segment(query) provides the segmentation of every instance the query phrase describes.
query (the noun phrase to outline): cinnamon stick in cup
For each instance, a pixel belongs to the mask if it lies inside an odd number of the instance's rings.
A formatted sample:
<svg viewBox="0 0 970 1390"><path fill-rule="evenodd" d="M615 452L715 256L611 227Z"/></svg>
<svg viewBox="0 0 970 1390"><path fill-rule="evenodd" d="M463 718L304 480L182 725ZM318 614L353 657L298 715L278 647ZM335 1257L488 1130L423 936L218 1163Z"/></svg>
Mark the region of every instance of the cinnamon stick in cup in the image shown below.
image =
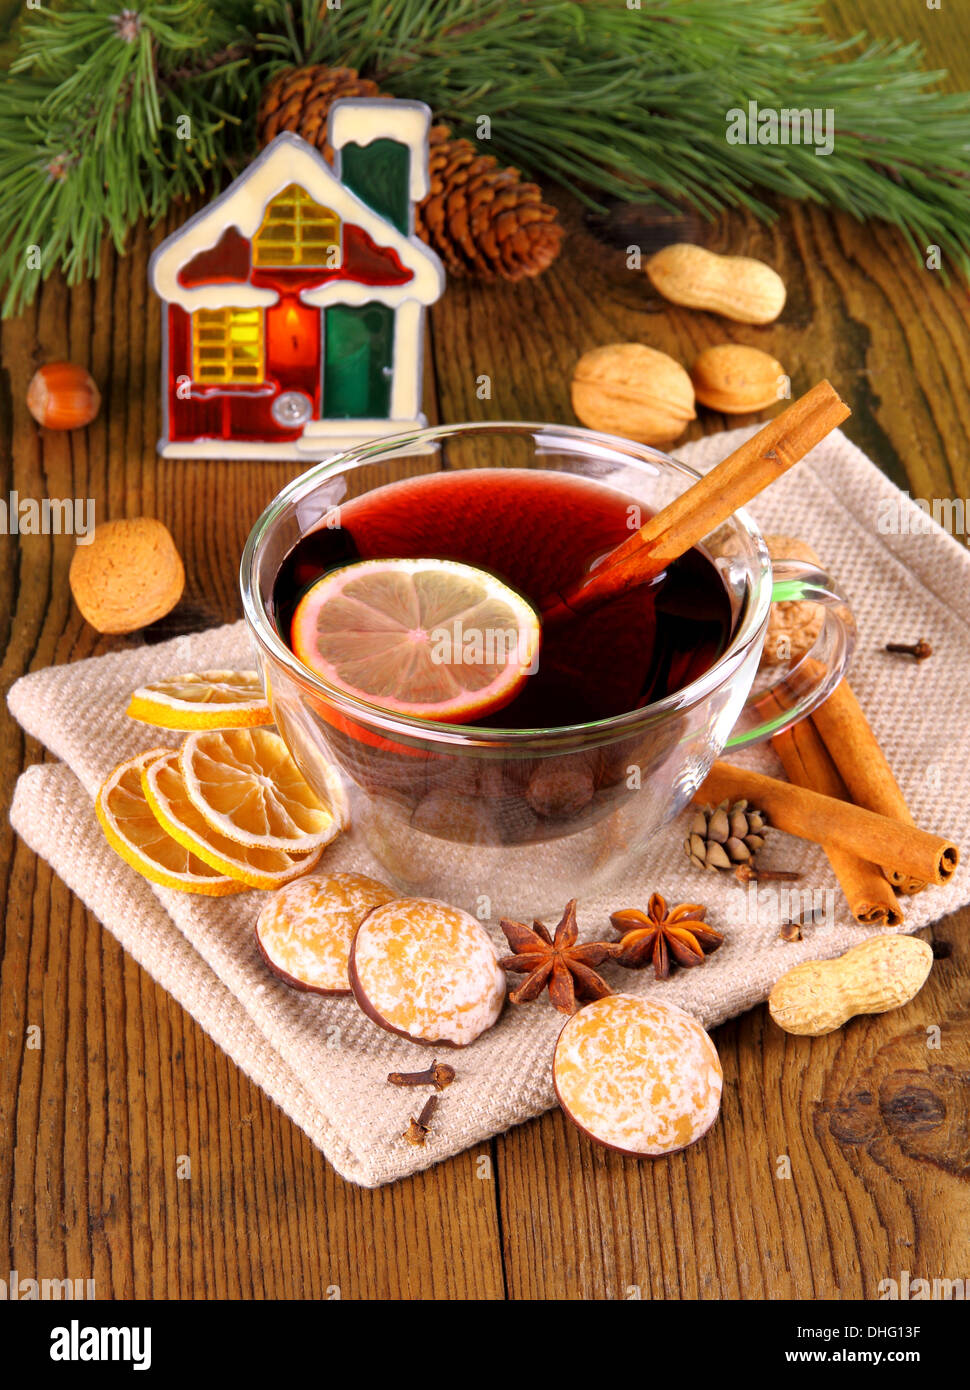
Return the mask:
<svg viewBox="0 0 970 1390"><path fill-rule="evenodd" d="M856 697L846 681L842 680L830 696L814 710L811 719L852 799L856 804L906 823L913 824L913 818L886 758ZM926 881L902 873L895 867L886 870L890 882L903 894L915 894L926 887Z"/></svg>
<svg viewBox="0 0 970 1390"><path fill-rule="evenodd" d="M959 861L959 850L951 841L906 823L879 814L848 802L721 761L716 762L693 800L714 805L723 800L748 799L765 811L774 827L824 846L832 841L887 870L942 886L953 874Z"/></svg>
<svg viewBox="0 0 970 1390"><path fill-rule="evenodd" d="M866 926L896 927L903 922L903 914L887 878L877 865L857 855L834 838L821 845L843 890L854 920ZM848 790L816 729L805 718L771 739L772 746L780 758L790 782L844 801L849 799ZM783 711L782 703L772 694L759 701L759 708L769 714Z"/></svg>
<svg viewBox="0 0 970 1390"><path fill-rule="evenodd" d="M560 594L551 595L540 605L543 622L557 621L649 581L797 463L836 426L845 420L851 412L828 381L823 380L779 414L712 470L654 516L632 536L600 560L594 568Z"/></svg>

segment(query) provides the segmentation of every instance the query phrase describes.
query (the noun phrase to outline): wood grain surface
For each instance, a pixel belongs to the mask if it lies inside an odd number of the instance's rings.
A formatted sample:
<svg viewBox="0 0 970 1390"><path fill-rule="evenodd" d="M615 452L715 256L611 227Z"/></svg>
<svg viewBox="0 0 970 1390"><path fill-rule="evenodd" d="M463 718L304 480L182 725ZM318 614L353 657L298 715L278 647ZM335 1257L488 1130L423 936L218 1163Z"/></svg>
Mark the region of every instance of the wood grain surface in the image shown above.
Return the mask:
<svg viewBox="0 0 970 1390"><path fill-rule="evenodd" d="M874 1297L884 1277L970 1277L970 911L948 917L927 933L939 957L926 988L909 1007L815 1040L784 1036L760 1007L715 1031L726 1077L721 1120L702 1142L674 1158L640 1164L591 1147L557 1111L391 1188L367 1192L341 1181L307 1140L117 945L49 870L14 838L5 818L17 773L44 756L3 711L1 716L3 953L0 971L0 1276L95 1278L100 1298L819 1298ZM730 339L768 348L790 370L795 394L826 374L854 409L846 432L901 485L922 497L970 496L970 320L966 285L922 268L895 232L806 206L785 206L770 229L738 214L695 227L698 238L715 250L762 256L788 281L789 302L778 325L750 328L662 303L601 228L593 232L576 205L561 202L570 231L564 258L541 279L514 287L453 284L432 315L426 409L434 419L524 418L570 421L568 373L581 351L604 342L639 339L688 363L701 347ZM0 331L0 495L95 497L99 519L150 513L171 527L187 564L186 598L153 637L237 618L236 562L252 520L297 466L159 460L159 309L145 283L149 250L180 218L166 226L138 233L123 259L105 248L100 279L71 291L54 278L31 310ZM0 537L0 635L3 689L24 672L144 640L101 638L81 620L68 595L71 537ZM932 12L919 0L887 5L831 0L832 29L923 38L932 63L951 68L951 86L970 86L970 35L954 3ZM60 357L87 364L104 391L102 414L88 430L60 435L36 429L23 403L35 366ZM702 412L687 438L745 422ZM927 1050L925 1028L940 1025L943 1048ZM177 1177L179 1154L192 1156L192 1180ZM488 401L475 391L482 374L493 383Z"/></svg>

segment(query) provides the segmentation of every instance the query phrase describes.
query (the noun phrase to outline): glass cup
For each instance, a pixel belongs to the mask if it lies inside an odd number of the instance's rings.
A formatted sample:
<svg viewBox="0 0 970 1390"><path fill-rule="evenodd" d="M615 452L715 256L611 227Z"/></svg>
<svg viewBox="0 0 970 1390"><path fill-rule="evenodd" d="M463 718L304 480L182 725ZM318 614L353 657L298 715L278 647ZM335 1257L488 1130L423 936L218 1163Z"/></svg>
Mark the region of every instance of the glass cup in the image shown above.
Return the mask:
<svg viewBox="0 0 970 1390"><path fill-rule="evenodd" d="M278 729L307 780L342 822L352 823L391 882L404 894L439 898L484 917L561 912L563 902L607 884L688 803L720 753L762 739L804 716L832 691L847 667L854 644L854 624L846 602L822 572L796 560L772 563L758 528L742 509L702 542L721 574L731 604L732 630L724 652L696 681L656 702L615 717L564 727L510 730L438 723L382 710L327 683L297 660L274 626L273 590L282 562L301 538L327 523L340 503L403 477L449 468L535 468L580 475L656 511L697 481L696 471L655 449L588 430L555 425L499 422L437 427L359 446L320 463L289 484L264 511L248 538L240 566L243 603L258 665ZM825 606L821 630L810 652L792 666L758 673L772 600L805 600ZM757 705L768 688L782 695L766 720Z"/></svg>

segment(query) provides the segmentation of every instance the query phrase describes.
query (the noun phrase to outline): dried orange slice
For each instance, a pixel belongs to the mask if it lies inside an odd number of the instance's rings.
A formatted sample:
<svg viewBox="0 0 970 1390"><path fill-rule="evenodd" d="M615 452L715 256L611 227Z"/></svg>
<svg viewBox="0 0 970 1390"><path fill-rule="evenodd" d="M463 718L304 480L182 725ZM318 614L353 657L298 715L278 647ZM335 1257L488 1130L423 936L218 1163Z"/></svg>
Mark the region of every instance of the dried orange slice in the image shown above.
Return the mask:
<svg viewBox="0 0 970 1390"><path fill-rule="evenodd" d="M245 730L207 731L190 734L180 750L179 765L188 797L209 827L237 844L253 848L280 850L300 854L326 846L340 831L340 822L305 781L281 737L276 732L258 728Z"/></svg>
<svg viewBox="0 0 970 1390"><path fill-rule="evenodd" d="M156 748L124 762L114 769L99 790L94 806L109 845L144 877L155 883L176 890L213 896L223 896L244 891L245 885L215 870L168 835L159 823L145 798L141 778L142 772L155 761L169 754L171 749Z"/></svg>
<svg viewBox="0 0 970 1390"><path fill-rule="evenodd" d="M239 728L272 724L273 716L266 701L260 677L255 670L211 670L198 673L190 673L140 687L133 692L127 711L129 717L154 726L185 730Z"/></svg>
<svg viewBox="0 0 970 1390"><path fill-rule="evenodd" d="M535 668L540 642L540 620L528 601L488 572L455 562L431 559L367 560L332 571L313 584L298 602L291 625L291 645L299 660L334 686L392 711L447 722L469 722L508 704Z"/></svg>
<svg viewBox="0 0 970 1390"><path fill-rule="evenodd" d="M179 752L173 751L153 761L141 771L142 787L148 804L162 828L175 840L215 870L252 888L267 890L275 889L304 874L315 865L322 853L322 847L300 856L275 849L248 848L233 841L210 827L188 797L179 764Z"/></svg>

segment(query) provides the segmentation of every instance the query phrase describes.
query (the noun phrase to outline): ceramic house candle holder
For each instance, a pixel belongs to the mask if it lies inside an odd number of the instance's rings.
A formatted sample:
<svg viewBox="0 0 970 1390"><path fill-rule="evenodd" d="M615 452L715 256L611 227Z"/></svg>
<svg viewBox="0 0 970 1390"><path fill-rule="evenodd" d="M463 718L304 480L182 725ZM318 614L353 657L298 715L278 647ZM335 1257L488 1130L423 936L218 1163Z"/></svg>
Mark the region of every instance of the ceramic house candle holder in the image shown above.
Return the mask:
<svg viewBox="0 0 970 1390"><path fill-rule="evenodd" d="M150 283L163 301L163 435L157 448L165 457L319 459L353 444L422 427L421 380L425 311L444 291L444 273L438 257L413 234L414 207L428 192L428 107L418 102L354 99L335 102L329 117L328 139L335 151L334 167L297 134L279 134L223 193L159 246L150 262Z"/></svg>

